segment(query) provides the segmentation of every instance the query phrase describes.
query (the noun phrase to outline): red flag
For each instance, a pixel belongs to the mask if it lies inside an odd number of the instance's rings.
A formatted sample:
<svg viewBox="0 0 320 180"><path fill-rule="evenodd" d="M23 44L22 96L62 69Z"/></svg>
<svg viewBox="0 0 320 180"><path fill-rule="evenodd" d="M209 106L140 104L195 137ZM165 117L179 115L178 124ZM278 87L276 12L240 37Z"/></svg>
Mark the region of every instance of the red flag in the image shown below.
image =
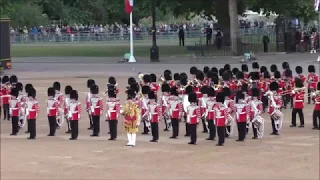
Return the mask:
<svg viewBox="0 0 320 180"><path fill-rule="evenodd" d="M133 0L125 0L125 12L129 14L132 12L133 8Z"/></svg>

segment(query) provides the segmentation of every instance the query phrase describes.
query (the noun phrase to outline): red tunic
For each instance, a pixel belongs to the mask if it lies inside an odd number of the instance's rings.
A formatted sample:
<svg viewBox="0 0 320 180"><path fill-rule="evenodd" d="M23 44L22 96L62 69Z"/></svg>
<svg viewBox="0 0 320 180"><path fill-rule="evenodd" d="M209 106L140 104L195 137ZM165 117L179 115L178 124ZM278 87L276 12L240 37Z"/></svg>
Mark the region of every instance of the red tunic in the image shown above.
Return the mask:
<svg viewBox="0 0 320 180"><path fill-rule="evenodd" d="M2 86L1 92L2 104L9 104L9 102L11 97L9 88L3 87Z"/></svg>
<svg viewBox="0 0 320 180"><path fill-rule="evenodd" d="M275 103L274 105L270 99L269 97L269 103L268 101L269 107L269 114L271 114L277 109L281 109L282 107L282 96L280 94L276 93L272 95L274 96L273 97L274 99Z"/></svg>
<svg viewBox="0 0 320 180"><path fill-rule="evenodd" d="M57 99L58 105L62 110L64 102L64 98L63 94L59 93L61 92L56 92L55 97L56 101Z"/></svg>
<svg viewBox="0 0 320 180"><path fill-rule="evenodd" d="M306 80L306 78L303 74L299 74L298 77L299 78L303 81L304 84Z"/></svg>
<svg viewBox="0 0 320 180"><path fill-rule="evenodd" d="M190 104L192 105L188 106L187 111L187 115L188 123L191 124L196 124L198 123L200 118L201 118L200 111L200 110L199 106L198 106L194 104Z"/></svg>
<svg viewBox="0 0 320 180"><path fill-rule="evenodd" d="M91 115L94 116L100 116L102 114L103 110L103 105L102 98L96 95L92 95L92 97L91 97L89 102L91 103L89 104L90 106Z"/></svg>
<svg viewBox="0 0 320 180"><path fill-rule="evenodd" d="M248 104L244 103L242 104L235 104L236 110L236 121L239 122L245 122L247 121L247 117L248 117L250 113L250 109Z"/></svg>
<svg viewBox="0 0 320 180"><path fill-rule="evenodd" d="M261 114L263 110L263 105L261 101L257 99L252 99L250 102L250 118L251 120L256 116ZM256 108L259 111L257 112L256 113ZM255 108L253 107L254 105L255 107Z"/></svg>
<svg viewBox="0 0 320 180"><path fill-rule="evenodd" d="M178 98L170 98L170 101L168 102L170 109L170 115L171 119L179 119L182 112L183 112L183 108L182 104L179 100Z"/></svg>
<svg viewBox="0 0 320 180"><path fill-rule="evenodd" d="M169 103L170 96L168 95L162 95L160 105L161 103L162 110L162 114L166 112L166 111L169 106L168 101Z"/></svg>
<svg viewBox="0 0 320 180"><path fill-rule="evenodd" d="M141 117L146 117L147 113L147 108L149 107L147 107L149 103L150 102L148 98L145 98L141 100Z"/></svg>
<svg viewBox="0 0 320 180"><path fill-rule="evenodd" d="M215 99L216 98L210 97L209 97L206 103L206 120L214 120L215 116L214 111L217 105Z"/></svg>
<svg viewBox="0 0 320 180"><path fill-rule="evenodd" d="M315 73L310 73L307 78L309 83L308 85L308 89L312 89L316 90L317 84L317 83L319 80L319 79L318 75L314 74Z"/></svg>
<svg viewBox="0 0 320 180"><path fill-rule="evenodd" d="M58 106L58 101L57 101L53 98L49 98L47 101L47 116L57 116L58 114L59 104Z"/></svg>
<svg viewBox="0 0 320 180"><path fill-rule="evenodd" d="M315 102L315 106L314 110L319 111L320 111L320 94L316 95L318 96L313 97L313 99Z"/></svg>
<svg viewBox="0 0 320 180"><path fill-rule="evenodd" d="M305 93L302 91L297 91L299 92L295 92L293 95L293 108L296 109L303 109L304 107L304 97Z"/></svg>
<svg viewBox="0 0 320 180"><path fill-rule="evenodd" d="M109 120L117 120L119 118L120 112L120 100L116 98L109 98L106 103L106 119Z"/></svg>
<svg viewBox="0 0 320 180"><path fill-rule="evenodd" d="M284 85L284 81L279 79L280 80L276 80L279 85L279 89L278 89L277 93L280 93L280 95L283 91Z"/></svg>
<svg viewBox="0 0 320 180"><path fill-rule="evenodd" d="M151 123L158 123L161 115L162 114L161 112L162 110L161 105L155 102L151 102L148 104L148 108L149 116L148 118Z"/></svg>
<svg viewBox="0 0 320 180"><path fill-rule="evenodd" d="M206 111L206 102L208 98L206 97L202 97L198 99L198 103L200 110L200 115L203 116Z"/></svg>
<svg viewBox="0 0 320 180"><path fill-rule="evenodd" d="M18 99L16 98L12 98L10 102L10 115L14 117L18 117L20 115L19 111L20 113L20 103Z"/></svg>
<svg viewBox="0 0 320 180"><path fill-rule="evenodd" d="M69 105L68 118L71 121L78 121L80 119L82 110L81 105L81 103L72 100Z"/></svg>
<svg viewBox="0 0 320 180"><path fill-rule="evenodd" d="M217 105L215 109L215 123L217 127L221 127L225 126L226 121L229 114L228 109L229 108L223 105Z"/></svg>
<svg viewBox="0 0 320 180"><path fill-rule="evenodd" d="M39 106L37 101L33 99L29 99L27 102L27 111L26 116L27 114L27 119L30 120L36 119L40 111Z"/></svg>

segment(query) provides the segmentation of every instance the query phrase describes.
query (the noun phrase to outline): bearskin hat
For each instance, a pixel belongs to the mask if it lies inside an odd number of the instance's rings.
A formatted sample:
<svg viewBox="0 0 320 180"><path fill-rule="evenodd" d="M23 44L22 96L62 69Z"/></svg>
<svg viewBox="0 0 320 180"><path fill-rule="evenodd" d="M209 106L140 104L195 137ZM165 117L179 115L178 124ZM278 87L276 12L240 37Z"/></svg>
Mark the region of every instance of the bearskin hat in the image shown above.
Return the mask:
<svg viewBox="0 0 320 180"><path fill-rule="evenodd" d="M270 79L271 77L269 71L265 71L263 75L264 78L266 79Z"/></svg>
<svg viewBox="0 0 320 180"><path fill-rule="evenodd" d="M11 84L16 84L18 81L18 79L16 75L11 75L13 76L10 76L9 80Z"/></svg>
<svg viewBox="0 0 320 180"><path fill-rule="evenodd" d="M224 68L220 68L219 71L219 76L222 76L225 71L225 69Z"/></svg>
<svg viewBox="0 0 320 180"><path fill-rule="evenodd" d="M311 73L315 73L315 66L313 65L309 65L308 68L308 72Z"/></svg>
<svg viewBox="0 0 320 180"><path fill-rule="evenodd" d="M270 71L273 73L278 70L277 65L273 64L270 66Z"/></svg>
<svg viewBox="0 0 320 180"><path fill-rule="evenodd" d="M225 96L230 96L231 95L231 91L229 87L224 87L222 91L223 92Z"/></svg>
<svg viewBox="0 0 320 180"><path fill-rule="evenodd" d="M116 78L112 76L110 78L109 76L108 83L114 85L116 84Z"/></svg>
<svg viewBox="0 0 320 180"><path fill-rule="evenodd" d="M251 72L250 74L252 75L250 76L252 80L259 80L260 79L260 75L259 72Z"/></svg>
<svg viewBox="0 0 320 180"><path fill-rule="evenodd" d="M289 63L287 62L283 62L282 65L283 70L284 69L288 69L289 67Z"/></svg>
<svg viewBox="0 0 320 180"><path fill-rule="evenodd" d="M197 97L195 93L190 93L188 96L188 101L191 103L196 103L197 101Z"/></svg>
<svg viewBox="0 0 320 180"><path fill-rule="evenodd" d="M127 99L133 99L136 97L136 93L135 90L131 89L128 89L127 92L127 97L128 95Z"/></svg>
<svg viewBox="0 0 320 180"><path fill-rule="evenodd" d="M279 84L276 82L274 81L270 83L269 88L271 91L277 91L279 88Z"/></svg>
<svg viewBox="0 0 320 180"><path fill-rule="evenodd" d="M259 97L260 95L260 90L257 88L253 88L252 87L251 92L252 97Z"/></svg>
<svg viewBox="0 0 320 180"><path fill-rule="evenodd" d="M244 79L244 73L242 71L238 71L240 72L237 72L236 77L239 81L239 79Z"/></svg>
<svg viewBox="0 0 320 180"><path fill-rule="evenodd" d="M7 76L3 76L2 79L2 84L8 83L9 81L9 77Z"/></svg>
<svg viewBox="0 0 320 180"><path fill-rule="evenodd" d="M218 94L217 92L216 101L217 102L224 103L225 98L225 94L223 92L219 92Z"/></svg>
<svg viewBox="0 0 320 180"><path fill-rule="evenodd" d="M209 67L207 66L206 65L203 69L203 73L206 74L210 71Z"/></svg>
<svg viewBox="0 0 320 180"><path fill-rule="evenodd" d="M35 98L36 96L36 91L33 87L29 89L28 92L28 97L31 97Z"/></svg>
<svg viewBox="0 0 320 180"><path fill-rule="evenodd" d="M241 85L241 91L244 92L248 92L249 88L247 83L245 83Z"/></svg>
<svg viewBox="0 0 320 180"><path fill-rule="evenodd" d="M214 88L211 87L207 89L207 93L208 97L215 97L215 92Z"/></svg>
<svg viewBox="0 0 320 180"><path fill-rule="evenodd" d="M168 92L169 94L170 90L170 86L166 83L163 83L161 87L161 91L164 92Z"/></svg>
<svg viewBox="0 0 320 180"><path fill-rule="evenodd" d="M150 87L148 86L143 86L142 89L142 94L148 94L150 90Z"/></svg>
<svg viewBox="0 0 320 180"><path fill-rule="evenodd" d="M281 73L279 71L275 71L274 74L274 78L278 79L281 78Z"/></svg>
<svg viewBox="0 0 320 180"><path fill-rule="evenodd" d="M207 72L206 76L209 78L213 78L213 74L214 74L211 70Z"/></svg>
<svg viewBox="0 0 320 180"><path fill-rule="evenodd" d="M165 70L164 73L164 79L167 81L172 80L172 75L170 70Z"/></svg>
<svg viewBox="0 0 320 180"><path fill-rule="evenodd" d="M170 95L177 96L178 96L177 87L174 86L170 88Z"/></svg>
<svg viewBox="0 0 320 180"><path fill-rule="evenodd" d="M239 72L240 72L238 68L233 68L232 71L233 75L237 76L235 75Z"/></svg>
<svg viewBox="0 0 320 180"><path fill-rule="evenodd" d="M93 85L95 84L95 80L91 79L88 79L87 82L87 88L89 88Z"/></svg>
<svg viewBox="0 0 320 180"><path fill-rule="evenodd" d="M148 99L154 99L152 100L156 99L156 97L154 91L149 91L148 94Z"/></svg>
<svg viewBox="0 0 320 180"><path fill-rule="evenodd" d="M244 93L243 95L242 91L237 91L236 94L236 101L238 101L240 99L244 99Z"/></svg>
<svg viewBox="0 0 320 180"><path fill-rule="evenodd" d="M286 69L285 71L285 75L288 79L288 77L292 77L292 71L290 69Z"/></svg>
<svg viewBox="0 0 320 180"><path fill-rule="evenodd" d="M60 91L61 87L60 83L58 82L54 82L53 84L53 88L58 91Z"/></svg>
<svg viewBox="0 0 320 180"><path fill-rule="evenodd" d="M26 84L24 90L25 88L25 92L28 93L31 88L33 88L33 85L31 84Z"/></svg>
<svg viewBox="0 0 320 180"><path fill-rule="evenodd" d="M171 77L172 73L170 70L165 70L163 75L166 76L164 75L169 74Z"/></svg>
<svg viewBox="0 0 320 180"><path fill-rule="evenodd" d="M247 64L242 64L241 67L241 71L244 72L248 72L249 71L248 68Z"/></svg>
<svg viewBox="0 0 320 180"><path fill-rule="evenodd" d="M47 91L47 95L50 96L54 97L55 95L55 89L51 87L49 87Z"/></svg>
<svg viewBox="0 0 320 180"><path fill-rule="evenodd" d="M231 70L231 68L230 64L225 64L224 66L224 70L227 71L227 70Z"/></svg>
<svg viewBox="0 0 320 180"><path fill-rule="evenodd" d="M302 74L303 72L303 68L300 66L296 66L295 70L297 74Z"/></svg>
<svg viewBox="0 0 320 180"><path fill-rule="evenodd" d="M260 73L263 73L268 70L267 69L265 66L261 66L260 69Z"/></svg>
<svg viewBox="0 0 320 180"><path fill-rule="evenodd" d="M19 90L17 91L21 91L22 93L23 89L23 86L21 82L18 82L15 87Z"/></svg>
<svg viewBox="0 0 320 180"><path fill-rule="evenodd" d="M70 93L70 99L74 99L74 100L78 101L78 92L76 90L72 90Z"/></svg>
<svg viewBox="0 0 320 180"><path fill-rule="evenodd" d="M128 85L130 85L136 83L136 81L134 77L129 77L128 80Z"/></svg>
<svg viewBox="0 0 320 180"><path fill-rule="evenodd" d="M212 67L211 70L213 72L217 73L217 75L219 71L218 70L216 67Z"/></svg>
<svg viewBox="0 0 320 180"><path fill-rule="evenodd" d="M212 78L216 78L219 79L219 77L218 73L213 73L213 74Z"/></svg>
<svg viewBox="0 0 320 180"><path fill-rule="evenodd" d="M230 74L228 72L224 72L222 75L222 79L225 81L229 81L230 79Z"/></svg>
<svg viewBox="0 0 320 180"><path fill-rule="evenodd" d="M157 82L157 78L155 74L153 72L151 75L150 73L150 78L152 83L153 83Z"/></svg>
<svg viewBox="0 0 320 180"><path fill-rule="evenodd" d="M108 86L108 91L107 89L108 97L111 98L116 98L116 87L112 85L110 86Z"/></svg>
<svg viewBox="0 0 320 180"><path fill-rule="evenodd" d="M320 82L318 82L317 85L317 90L320 91Z"/></svg>
<svg viewBox="0 0 320 180"><path fill-rule="evenodd" d="M190 74L192 75L196 75L196 74L198 71L197 67L194 66L190 68Z"/></svg>
<svg viewBox="0 0 320 180"><path fill-rule="evenodd" d="M188 83L188 82L187 78L184 78L180 79L180 82L182 86L186 86Z"/></svg>
<svg viewBox="0 0 320 180"><path fill-rule="evenodd" d="M150 75L149 74L145 74L143 77L144 84L145 83L150 83L151 81Z"/></svg>
<svg viewBox="0 0 320 180"><path fill-rule="evenodd" d="M215 77L210 80L214 83L212 84L217 84L215 85L219 84L219 78L217 77Z"/></svg>
<svg viewBox="0 0 320 180"><path fill-rule="evenodd" d="M302 79L298 78L296 78L295 81L295 87L298 88L302 88L304 85Z"/></svg>
<svg viewBox="0 0 320 180"><path fill-rule="evenodd" d="M182 72L181 74L180 72L180 80L183 79L188 79L188 77L186 73Z"/></svg>
<svg viewBox="0 0 320 180"><path fill-rule="evenodd" d="M204 79L204 73L200 70L199 69L196 75L196 79L200 81L203 81Z"/></svg>
<svg viewBox="0 0 320 180"><path fill-rule="evenodd" d="M208 86L202 86L200 90L201 93L203 94L207 94L208 92Z"/></svg>
<svg viewBox="0 0 320 180"><path fill-rule="evenodd" d="M73 89L71 89L73 88L69 85L65 87L65 93L66 95L70 94Z"/></svg>
<svg viewBox="0 0 320 180"><path fill-rule="evenodd" d="M131 89L136 93L138 93L140 91L140 87L138 83L134 83L130 85L129 89Z"/></svg>
<svg viewBox="0 0 320 180"><path fill-rule="evenodd" d="M186 92L186 94L190 94L190 93L194 92L193 87L191 86L187 86L185 90Z"/></svg>
<svg viewBox="0 0 320 180"><path fill-rule="evenodd" d="M91 94L99 94L99 89L98 85L95 85L95 84L91 86L90 89Z"/></svg>
<svg viewBox="0 0 320 180"><path fill-rule="evenodd" d="M16 88L12 88L14 89L11 89L10 95L16 97L18 97L19 93L19 90Z"/></svg>
<svg viewBox="0 0 320 180"><path fill-rule="evenodd" d="M180 79L180 74L179 73L175 73L173 77L175 81L181 80Z"/></svg>
<svg viewBox="0 0 320 180"><path fill-rule="evenodd" d="M252 68L255 69L259 69L260 66L259 65L257 62L253 62L252 64Z"/></svg>

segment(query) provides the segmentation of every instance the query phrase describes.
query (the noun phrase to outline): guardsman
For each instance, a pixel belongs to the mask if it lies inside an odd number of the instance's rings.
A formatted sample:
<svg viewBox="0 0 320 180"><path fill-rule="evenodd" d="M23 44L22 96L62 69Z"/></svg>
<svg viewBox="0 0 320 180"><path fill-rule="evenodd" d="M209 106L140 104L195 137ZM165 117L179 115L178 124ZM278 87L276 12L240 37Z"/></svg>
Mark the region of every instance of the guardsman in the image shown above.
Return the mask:
<svg viewBox="0 0 320 180"><path fill-rule="evenodd" d="M297 74L297 77L295 78L299 78L303 81L303 85L305 83L306 79L306 78L303 74L303 68L300 66L296 66L295 70Z"/></svg>
<svg viewBox="0 0 320 180"><path fill-rule="evenodd" d="M189 87L188 85L185 89L185 93L182 104L183 110L184 113L182 113L184 117L185 121L185 126L186 134L183 136L187 137L190 136L189 129L189 123L187 121L187 108L189 104L188 97L189 94L194 93L193 88L193 87L189 85Z"/></svg>
<svg viewBox="0 0 320 180"><path fill-rule="evenodd" d="M265 95L264 97L264 94L269 91L269 85L271 81L270 79L271 77L270 78L270 74L267 70L264 74L262 85L261 92L262 92L261 96L261 100L263 104L263 112L265 112L266 107L267 109L268 103L268 99ZM260 93L259 94L260 96Z"/></svg>
<svg viewBox="0 0 320 180"><path fill-rule="evenodd" d="M279 71L275 71L274 74L274 81L278 83L278 88L277 92L278 94L282 94L283 93L284 85L285 85L284 82L281 77L281 73Z"/></svg>
<svg viewBox="0 0 320 180"><path fill-rule="evenodd" d="M141 114L138 106L133 100L136 96L135 90L131 89L128 89L127 92L128 95L127 100L122 110L122 114L124 117L124 128L127 134L128 141L127 146L134 147L136 144L136 134L138 131L138 127L140 124L140 119Z"/></svg>
<svg viewBox="0 0 320 180"><path fill-rule="evenodd" d="M291 101L291 109L293 104L291 97L291 93L293 89L294 85L293 77L292 75L292 71L290 69L286 69L284 73L284 90L285 92L283 96L284 106L285 110L287 108L287 104Z"/></svg>
<svg viewBox="0 0 320 180"><path fill-rule="evenodd" d="M236 82L236 90L241 90L242 84L246 83L244 79L244 73L240 71L238 73L237 71L236 77L237 81Z"/></svg>
<svg viewBox="0 0 320 180"><path fill-rule="evenodd" d="M224 68L220 68L219 71L219 81L220 79L223 83L223 80L222 75L223 75L225 71Z"/></svg>
<svg viewBox="0 0 320 180"><path fill-rule="evenodd" d="M255 62L254 63L253 61L252 66L253 71L251 72L250 73L255 72L259 72L260 74L260 67L259 63ZM249 78L250 78L250 74L249 74Z"/></svg>
<svg viewBox="0 0 320 180"><path fill-rule="evenodd" d="M243 72L244 76L244 77L247 81L249 77L249 73L248 66L246 64L242 64L241 67L241 71Z"/></svg>
<svg viewBox="0 0 320 180"><path fill-rule="evenodd" d="M234 119L234 114L236 109L235 108L234 104L234 100L230 98L231 94L231 92L229 88L228 87L224 87L222 91L225 96L224 101L225 104L229 111L228 114L230 114ZM231 130L231 126L230 125L226 125L226 130L225 137L227 137L227 139L230 135Z"/></svg>
<svg viewBox="0 0 320 180"><path fill-rule="evenodd" d="M169 131L171 128L171 122L172 124L170 117L170 110L169 106L170 92L170 86L168 84L164 83L163 83L161 87L162 94L161 99L162 112L165 124L165 128L164 131Z"/></svg>
<svg viewBox="0 0 320 180"><path fill-rule="evenodd" d="M18 100L19 90L17 88L13 88L12 90L11 88L11 95L9 115L10 113L12 120L12 133L9 135L16 136L19 131L19 118L21 106L19 99Z"/></svg>
<svg viewBox="0 0 320 180"><path fill-rule="evenodd" d="M25 114L26 110L25 112L27 97L27 93L26 95L23 91L23 84L20 82L19 82L16 84L16 88L19 92L19 94L17 98L18 99L20 103L19 118L20 125L19 126L24 124L26 120L25 118ZM20 130L20 127L19 128Z"/></svg>
<svg viewBox="0 0 320 180"><path fill-rule="evenodd" d="M246 127L247 121L249 118L250 109L248 103L246 103L244 99L244 94L241 92L243 91L237 91L236 96L236 101L235 105L236 111L236 119L238 130L238 137L237 141L244 141L246 137Z"/></svg>
<svg viewBox="0 0 320 180"><path fill-rule="evenodd" d="M60 105L58 101L54 98L55 96L55 89L51 87L47 89L47 93L48 97L46 104L47 102L47 114L49 125L49 131L50 129L48 136L55 136L56 131L57 127L57 116L59 116L59 111Z"/></svg>
<svg viewBox="0 0 320 180"><path fill-rule="evenodd" d="M190 76L191 74L190 80L191 82L196 79L196 75L198 71L198 68L194 66L190 68Z"/></svg>
<svg viewBox="0 0 320 180"><path fill-rule="evenodd" d="M185 89L188 85L188 77L186 73L180 73L180 79L179 81L180 83L176 85L179 96L180 101L182 101L185 94L186 94L186 90Z"/></svg>
<svg viewBox="0 0 320 180"><path fill-rule="evenodd" d="M250 92L250 96L248 92L249 92L249 88L248 84L244 83L246 84L242 84L241 91L244 95L244 99L245 103L246 103L248 104L252 99L252 95L251 97L252 92ZM246 133L250 132L249 131L249 125L251 124L247 123Z"/></svg>
<svg viewBox="0 0 320 180"><path fill-rule="evenodd" d="M216 105L215 90L211 87L207 89L208 98L206 102L205 117L205 118L208 123L208 125L209 137L205 140L214 140L216 136L216 129L214 121L215 117L214 111L217 104Z"/></svg>
<svg viewBox="0 0 320 180"><path fill-rule="evenodd" d="M71 133L71 129L70 122L68 116L69 110L70 96L71 91L73 90L71 86L69 86L69 85L65 87L64 105L64 116L66 120L68 127L67 126L68 130L66 131L67 135L69 133Z"/></svg>
<svg viewBox="0 0 320 180"><path fill-rule="evenodd" d="M150 78L151 82L150 86L150 90L154 92L156 97L156 102L158 102L158 97L159 85L157 83L157 78L155 74L150 74Z"/></svg>
<svg viewBox="0 0 320 180"><path fill-rule="evenodd" d="M150 86L151 82L151 78L149 74L144 74L143 78L143 82L140 82L140 85L141 87L146 86Z"/></svg>
<svg viewBox="0 0 320 180"><path fill-rule="evenodd" d="M230 75L226 70L222 75L222 81L223 79L222 86L224 87L228 87L229 89L230 85Z"/></svg>
<svg viewBox="0 0 320 180"><path fill-rule="evenodd" d="M109 76L108 82L106 88L105 92L106 91L107 91L109 86L114 86L115 88L116 94L118 94L120 90L117 88L117 82L115 77L111 76L110 78ZM107 95L107 92L104 94Z"/></svg>
<svg viewBox="0 0 320 180"><path fill-rule="evenodd" d="M90 113L90 100L92 95L90 91L90 87L95 84L95 80L91 79L89 79L88 78L87 83L88 92L86 92L85 101L86 106L86 110L88 114L90 126L89 126L88 130L92 130L93 128L93 122L92 117Z"/></svg>
<svg viewBox="0 0 320 180"><path fill-rule="evenodd" d="M15 88L17 83L18 83L18 79L16 75L12 75L12 77L11 75L9 79L11 86L11 88Z"/></svg>
<svg viewBox="0 0 320 180"><path fill-rule="evenodd" d="M279 135L278 128L277 130L276 125L274 117L272 116L276 110L281 110L283 104L281 95L277 92L279 89L279 84L275 81L274 81L270 83L269 103L269 112L271 119L272 126L273 132L269 135Z"/></svg>
<svg viewBox="0 0 320 180"><path fill-rule="evenodd" d="M198 105L200 109L201 120L202 122L203 129L202 133L208 133L208 125L207 125L208 123L205 118L206 106L206 102L208 99L207 90L208 92L208 86L202 86L200 90L201 91L202 97L201 97L197 99L198 101Z"/></svg>
<svg viewBox="0 0 320 180"><path fill-rule="evenodd" d="M239 71L240 73L240 70L239 69L235 67L235 68L232 69L232 81L236 81L237 80L236 76Z"/></svg>
<svg viewBox="0 0 320 180"><path fill-rule="evenodd" d="M154 91L149 91L148 95L149 103L147 106L148 110L148 119L151 124L152 141L151 139L150 142L158 142L159 138L159 120L161 116L161 105L156 102L156 97Z"/></svg>
<svg viewBox="0 0 320 180"><path fill-rule="evenodd" d="M174 73L173 77L175 85L175 87L176 85L178 89L181 84L180 79L180 74L178 73Z"/></svg>
<svg viewBox="0 0 320 180"><path fill-rule="evenodd" d="M206 76L207 74L210 70L211 69L207 66L206 65L203 69L203 72ZM207 77L204 78L207 79Z"/></svg>
<svg viewBox="0 0 320 180"><path fill-rule="evenodd" d="M27 103L29 100L29 96L28 95L30 90L33 89L33 85L31 84L26 84L24 90L25 88L26 97L25 112L26 113L27 113ZM24 133L30 133L30 129L28 123L27 124L27 131ZM24 114L26 115L28 114Z"/></svg>
<svg viewBox="0 0 320 180"><path fill-rule="evenodd" d="M289 63L287 62L283 62L282 64L282 68L283 70L281 74L282 79L285 79L285 75L286 77L285 72L287 69L290 69Z"/></svg>
<svg viewBox="0 0 320 180"><path fill-rule="evenodd" d="M225 135L226 121L229 114L229 109L225 104L224 100L225 98L225 94L224 96L223 92L219 92L216 97L216 100L217 104L215 108L214 115L215 113L215 123L217 128L217 132L219 140L216 146L223 146L225 141Z"/></svg>
<svg viewBox="0 0 320 180"><path fill-rule="evenodd" d="M204 73L200 70L199 69L196 75L196 83L193 84L194 89L194 93L197 95L197 99L203 98L202 97L201 88L203 85L204 77Z"/></svg>
<svg viewBox="0 0 320 180"><path fill-rule="evenodd" d="M100 132L100 116L102 115L103 111L103 103L102 99L99 95L99 87L96 85L92 85L90 88L91 97L90 97L89 101L90 113L92 118L93 124L93 132L91 135L91 137L98 137Z"/></svg>
<svg viewBox="0 0 320 180"><path fill-rule="evenodd" d="M200 109L198 105L197 104L197 97L195 93L192 93L188 95L188 100L190 104L187 108L187 121L189 124L190 142L187 144L191 144L195 145L197 141L197 125L199 122L201 117L200 113Z"/></svg>
<svg viewBox="0 0 320 180"><path fill-rule="evenodd" d="M313 101L315 101L315 105L313 113L313 129L316 130L320 130L320 82L318 82L317 85L317 91L313 93Z"/></svg>
<svg viewBox="0 0 320 180"><path fill-rule="evenodd" d="M227 71L231 71L231 67L230 64L225 64L224 66L224 70Z"/></svg>
<svg viewBox="0 0 320 180"><path fill-rule="evenodd" d="M168 101L168 103L169 113L172 125L172 136L169 138L173 139L176 139L179 135L179 119L181 118L183 110L182 104L180 100L179 99L177 89L175 86L170 89L170 95L171 95Z"/></svg>
<svg viewBox="0 0 320 180"><path fill-rule="evenodd" d="M164 73L164 79L167 84L169 84L170 87L172 87L176 84L175 83L172 79L172 74L170 70L165 70Z"/></svg>
<svg viewBox="0 0 320 180"><path fill-rule="evenodd" d="M8 119L6 120L10 121L9 107L10 103L10 96L11 98L10 92L10 88L11 90L9 83L9 77L7 76L3 76L2 79L2 87L1 91L2 97L1 95L2 100L2 104L3 110L4 119L2 120L4 120Z"/></svg>
<svg viewBox="0 0 320 180"><path fill-rule="evenodd" d="M63 108L64 100L63 94L60 92L61 88L61 86L59 82L55 82L53 83L53 87L55 90L55 97L53 97L57 100L58 104L57 114L58 112L58 114L56 118L57 118L57 122L56 120L57 126L55 127L59 129L62 125L62 121L61 116L63 112Z"/></svg>
<svg viewBox="0 0 320 180"><path fill-rule="evenodd" d="M249 103L250 111L250 119L251 121L258 116L260 116L263 110L263 105L262 101L259 100L260 94L260 90L258 88L254 88L250 91L252 91L252 99ZM254 135L252 139L257 139L259 138L258 133L257 127L252 123L253 135Z"/></svg>
<svg viewBox="0 0 320 180"><path fill-rule="evenodd" d="M76 90L72 90L70 93L70 101L68 107L68 118L70 122L71 132L71 138L68 140L77 140L78 134L79 134L78 129L79 129L78 126L79 120L81 119L81 115L82 111L81 104L82 103L78 102L78 93Z"/></svg>
<svg viewBox="0 0 320 180"><path fill-rule="evenodd" d="M147 117L148 117L147 105L149 104L148 94L150 90L150 86L144 86L143 85L142 90L141 105L142 103L141 110L141 117L143 122L144 128L143 127L144 131L143 130L142 134L146 134L147 135L149 133L150 129L150 122L149 122Z"/></svg>
<svg viewBox="0 0 320 180"><path fill-rule="evenodd" d="M304 116L303 112L304 104L304 97L305 95L304 86L301 79L296 79L295 82L295 89L292 90L293 101L292 118L291 126L289 127L296 127L296 114L298 113L300 120L300 126L298 127L304 127Z"/></svg>
<svg viewBox="0 0 320 180"><path fill-rule="evenodd" d="M315 66L313 65L309 65L308 67L308 71L309 73L307 78L308 88L308 104L310 104L311 100L311 93L315 91L317 84L317 83L319 80L319 78L317 74L316 76Z"/></svg>
<svg viewBox="0 0 320 180"><path fill-rule="evenodd" d="M277 65L273 64L270 66L270 71L272 74L271 75L271 79L274 79L274 73L279 70L278 69Z"/></svg>
<svg viewBox="0 0 320 180"><path fill-rule="evenodd" d="M28 124L28 128L30 133L30 137L27 139L36 139L36 119L38 116L40 111L38 102L36 99L36 90L33 88L32 88L28 90L28 99L27 104L26 113Z"/></svg>
<svg viewBox="0 0 320 180"><path fill-rule="evenodd" d="M208 70L205 74L205 80L204 78L203 85L206 86L210 86L212 77L213 77L213 72L210 70Z"/></svg>
<svg viewBox="0 0 320 180"><path fill-rule="evenodd" d="M262 80L264 76L264 73L268 71L266 67L267 66L261 66L260 69L260 80Z"/></svg>
<svg viewBox="0 0 320 180"><path fill-rule="evenodd" d="M211 70L213 73L218 74L219 74L219 72L217 68L216 67L212 67Z"/></svg>
<svg viewBox="0 0 320 180"><path fill-rule="evenodd" d="M109 123L109 128L110 136L109 140L116 140L117 136L117 126L120 113L120 101L117 97L116 88L116 86L109 86L107 91L108 97L106 104L106 119Z"/></svg>

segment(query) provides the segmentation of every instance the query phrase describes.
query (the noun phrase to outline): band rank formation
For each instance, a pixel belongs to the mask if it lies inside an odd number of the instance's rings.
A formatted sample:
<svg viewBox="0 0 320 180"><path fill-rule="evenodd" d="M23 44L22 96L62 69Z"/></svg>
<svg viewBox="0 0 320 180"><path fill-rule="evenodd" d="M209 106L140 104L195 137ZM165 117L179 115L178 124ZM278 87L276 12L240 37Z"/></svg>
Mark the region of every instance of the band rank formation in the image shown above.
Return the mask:
<svg viewBox="0 0 320 180"><path fill-rule="evenodd" d="M282 63L282 70L274 64L270 66L270 72L266 66L261 66L256 62L251 64L253 71L249 72L246 64L241 65L241 69L233 68L227 64L222 69L204 67L203 71L191 66L189 76L185 73L173 73L169 70L165 70L163 75L157 79L156 75L139 73L137 81L134 77L128 78L128 85L126 90L127 98L122 107L117 96L119 91L115 77L109 78L104 94L107 98L105 104L99 93L99 87L92 78L87 81L87 90L84 106L88 114L89 124L88 130L92 130L92 137L99 136L101 118L109 122L109 128L110 140L117 140L118 118L123 117L123 126L128 138L127 146L135 146L139 125L143 126L143 134L147 135L151 132L152 137L150 142L158 142L159 136L160 121L163 120L164 131L172 131L171 139L177 139L181 134L180 126L183 122L185 129L185 136L190 138L189 144L197 144L197 127L201 128L203 133L208 133L208 141L218 139L217 146L223 146L226 138L233 134L237 126L239 142L243 142L252 127L253 135L252 139L262 138L264 134L264 127L265 119L260 115L266 111L270 116L272 127L272 135L279 135L282 126L283 116L282 111L290 105L292 112L292 118L291 127L297 127L296 119L297 113L300 120L299 127L304 127L304 110L305 94L307 92L307 104L314 103L313 120L313 129L319 130L320 112L320 85L319 78L315 73L315 68L312 64L308 68L308 76L304 77L302 66L295 67L296 77L287 62ZM1 104L0 113L4 120L12 121L12 135L17 135L20 129L27 124L27 133L31 133L29 139L36 139L36 122L39 112L39 106L36 96L36 91L32 84L26 84L23 91L23 85L19 82L17 76L3 76L1 82ZM70 140L76 140L78 136L78 122L81 118L82 105L78 101L79 93L70 86L66 86L64 96L59 82L54 82L52 86L48 88L47 111L49 126L49 136L55 136L56 130L62 126L65 121L67 125L67 133L71 134Z"/></svg>

